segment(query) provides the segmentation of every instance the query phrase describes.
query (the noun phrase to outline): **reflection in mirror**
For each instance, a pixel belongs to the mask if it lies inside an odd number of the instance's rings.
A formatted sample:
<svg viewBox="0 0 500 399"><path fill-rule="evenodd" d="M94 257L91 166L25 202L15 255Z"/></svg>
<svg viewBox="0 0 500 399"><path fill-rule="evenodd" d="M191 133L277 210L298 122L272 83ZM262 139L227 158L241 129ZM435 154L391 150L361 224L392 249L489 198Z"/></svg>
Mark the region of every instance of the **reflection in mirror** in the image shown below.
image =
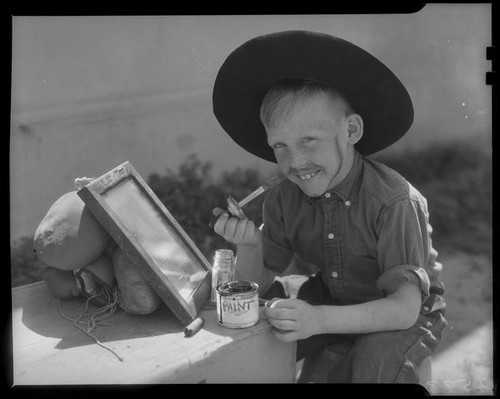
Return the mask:
<svg viewBox="0 0 500 399"><path fill-rule="evenodd" d="M177 292L187 301L205 276L206 271L199 266L197 261L190 252L186 250L181 240L172 232L171 228L155 207L151 204L133 179L127 179L102 196L107 205L119 216L121 222L137 241L144 251L150 256L154 263L161 272L174 286Z"/></svg>

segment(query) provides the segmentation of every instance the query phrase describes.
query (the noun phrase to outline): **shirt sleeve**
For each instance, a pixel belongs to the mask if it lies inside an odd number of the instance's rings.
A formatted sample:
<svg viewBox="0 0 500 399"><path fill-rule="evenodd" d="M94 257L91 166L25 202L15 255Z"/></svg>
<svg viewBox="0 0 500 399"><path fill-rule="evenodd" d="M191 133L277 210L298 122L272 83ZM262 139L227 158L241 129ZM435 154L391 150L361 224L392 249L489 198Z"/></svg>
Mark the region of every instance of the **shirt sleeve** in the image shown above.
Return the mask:
<svg viewBox="0 0 500 399"><path fill-rule="evenodd" d="M377 287L381 289L387 294L394 293L402 283L408 281L418 285L422 293L422 302L429 296L430 280L425 268L428 260L430 249L430 236L428 230L428 216L423 205L416 199L405 198L396 201L383 209L379 220L378 229L379 235L377 245L378 260L382 273L377 281Z"/></svg>
<svg viewBox="0 0 500 399"><path fill-rule="evenodd" d="M263 223L262 234L263 256L263 262L265 267L277 273L283 273L292 260L293 254L290 243L286 236L285 220L283 214L283 209L278 190L272 190L267 195L263 205Z"/></svg>

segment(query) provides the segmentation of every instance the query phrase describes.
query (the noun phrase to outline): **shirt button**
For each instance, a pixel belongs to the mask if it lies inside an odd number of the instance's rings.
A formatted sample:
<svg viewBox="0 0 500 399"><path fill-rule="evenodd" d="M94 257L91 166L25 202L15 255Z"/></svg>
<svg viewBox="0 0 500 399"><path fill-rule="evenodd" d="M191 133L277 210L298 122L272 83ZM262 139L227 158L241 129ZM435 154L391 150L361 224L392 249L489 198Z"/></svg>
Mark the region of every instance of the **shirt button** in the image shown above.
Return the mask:
<svg viewBox="0 0 500 399"><path fill-rule="evenodd" d="M325 195L326 198L330 198L331 194L327 192Z"/></svg>
<svg viewBox="0 0 500 399"><path fill-rule="evenodd" d="M351 204L351 202L349 201L345 201L345 204L348 208Z"/></svg>
<svg viewBox="0 0 500 399"><path fill-rule="evenodd" d="M335 234L332 233L328 234L328 238L331 239L335 238L334 237L334 235Z"/></svg>
<svg viewBox="0 0 500 399"><path fill-rule="evenodd" d="M331 275L333 278L337 278L338 277L338 273L335 271L334 270L331 274Z"/></svg>

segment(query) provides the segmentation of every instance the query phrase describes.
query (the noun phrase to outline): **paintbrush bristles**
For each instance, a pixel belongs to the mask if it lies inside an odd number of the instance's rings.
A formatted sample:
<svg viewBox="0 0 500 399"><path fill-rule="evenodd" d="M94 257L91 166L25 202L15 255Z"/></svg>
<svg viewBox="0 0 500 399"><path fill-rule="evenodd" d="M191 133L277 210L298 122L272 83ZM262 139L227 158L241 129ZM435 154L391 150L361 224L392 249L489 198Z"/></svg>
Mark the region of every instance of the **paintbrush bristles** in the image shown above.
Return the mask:
<svg viewBox="0 0 500 399"><path fill-rule="evenodd" d="M279 174L274 175L267 179L262 185L265 191L277 185L282 181L283 181L285 177L283 174L279 173Z"/></svg>

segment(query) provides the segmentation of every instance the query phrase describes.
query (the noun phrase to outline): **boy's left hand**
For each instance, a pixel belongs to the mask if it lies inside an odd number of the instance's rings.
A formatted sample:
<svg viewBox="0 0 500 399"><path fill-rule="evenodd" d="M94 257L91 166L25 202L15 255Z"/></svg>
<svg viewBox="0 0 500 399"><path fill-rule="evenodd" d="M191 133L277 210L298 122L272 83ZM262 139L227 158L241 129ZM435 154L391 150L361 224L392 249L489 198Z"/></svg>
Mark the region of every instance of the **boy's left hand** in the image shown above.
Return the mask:
<svg viewBox="0 0 500 399"><path fill-rule="evenodd" d="M274 299L267 302L264 311L264 313L269 322L274 328L272 332L279 341L287 343L307 338L311 336L319 333L321 318L319 310L315 307L299 299Z"/></svg>

